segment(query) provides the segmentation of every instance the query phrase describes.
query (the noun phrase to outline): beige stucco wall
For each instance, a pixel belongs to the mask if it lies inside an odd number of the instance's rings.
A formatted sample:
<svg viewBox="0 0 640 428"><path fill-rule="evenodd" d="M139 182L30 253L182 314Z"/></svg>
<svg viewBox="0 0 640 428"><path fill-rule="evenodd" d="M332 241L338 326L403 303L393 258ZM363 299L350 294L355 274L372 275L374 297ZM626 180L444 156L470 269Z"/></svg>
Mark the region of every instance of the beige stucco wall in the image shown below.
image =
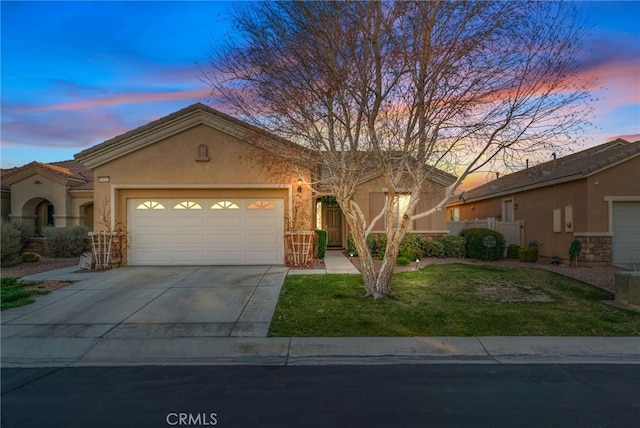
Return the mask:
<svg viewBox="0 0 640 428"><path fill-rule="evenodd" d="M540 241L539 253L541 257L550 257L557 256L567 262L569 248L573 240L585 236L601 235L606 238L610 233L609 204L604 198L614 196L640 196L640 183L629 178L636 176L640 166L640 156L627 161L582 179L501 196L480 201L468 201L464 204L456 206L460 208L460 220L482 219L502 215L502 201L511 197L518 207L514 212L514 219L524 221L524 245L533 240ZM553 232L553 212L555 208L560 210L562 228L560 232ZM567 228L566 207L571 207L573 214L573 228ZM451 218L451 205L447 210L447 218ZM607 260L599 260L605 264Z"/></svg>
<svg viewBox="0 0 640 428"><path fill-rule="evenodd" d="M252 197L256 196L271 197L281 197L285 199L285 213L292 212L291 229L311 229L311 195L307 186L303 186L301 193L296 192L298 173L291 170L287 165L264 150L205 125L199 125L94 168L94 194L95 206L94 220L96 230L105 228L100 219L111 206L111 193L115 194L114 207L115 223L127 224L126 205L127 198L152 197L214 197L221 196ZM201 143L207 146L210 160L206 162L197 161ZM108 177L109 183L100 183L100 177Z"/></svg>
<svg viewBox="0 0 640 428"><path fill-rule="evenodd" d="M369 202L369 194L373 192L386 192L386 187L382 177L379 177L362 184L358 187L354 196L354 200L364 212L367 223L371 222L371 216ZM446 216L444 208L443 210L434 212L434 213L420 221L421 227L411 231L417 233L427 233L440 232L446 230ZM431 181L427 181L423 186L422 191L423 194L428 194L429 201L421 201L420 206L430 208L441 202L445 197L446 191L446 187ZM377 230L377 232L382 232L382 230Z"/></svg>
<svg viewBox="0 0 640 428"><path fill-rule="evenodd" d="M59 180L36 174L11 185L11 218L22 223L27 231L31 236L35 231L35 207L44 200L48 200L54 207L55 227L64 227L80 225L84 225L84 220L81 214L84 210L83 206L92 204L93 198L91 192L82 192L72 193L67 190L67 185Z"/></svg>

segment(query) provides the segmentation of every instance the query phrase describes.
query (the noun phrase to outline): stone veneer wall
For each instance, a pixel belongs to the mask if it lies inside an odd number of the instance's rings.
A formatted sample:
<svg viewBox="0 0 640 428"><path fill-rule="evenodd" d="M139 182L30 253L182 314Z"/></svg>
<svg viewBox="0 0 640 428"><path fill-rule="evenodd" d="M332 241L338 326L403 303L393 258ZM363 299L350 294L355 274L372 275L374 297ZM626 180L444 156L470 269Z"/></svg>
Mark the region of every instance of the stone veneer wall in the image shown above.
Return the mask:
<svg viewBox="0 0 640 428"><path fill-rule="evenodd" d="M598 263L612 263L612 236L575 236L581 242L582 248L578 257L578 261Z"/></svg>

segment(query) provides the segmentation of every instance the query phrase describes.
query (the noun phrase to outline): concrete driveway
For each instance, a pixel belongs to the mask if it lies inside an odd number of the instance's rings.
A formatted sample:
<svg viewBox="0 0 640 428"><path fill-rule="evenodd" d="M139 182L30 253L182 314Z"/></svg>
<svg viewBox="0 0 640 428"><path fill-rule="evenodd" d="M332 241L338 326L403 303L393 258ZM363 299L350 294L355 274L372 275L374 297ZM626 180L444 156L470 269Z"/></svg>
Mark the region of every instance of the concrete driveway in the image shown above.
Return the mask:
<svg viewBox="0 0 640 428"><path fill-rule="evenodd" d="M96 273L69 286L37 299L36 303L19 308L2 311L2 338L124 338L213 337L265 337L288 269L281 266L257 266L223 267L217 266L157 267L129 267Z"/></svg>

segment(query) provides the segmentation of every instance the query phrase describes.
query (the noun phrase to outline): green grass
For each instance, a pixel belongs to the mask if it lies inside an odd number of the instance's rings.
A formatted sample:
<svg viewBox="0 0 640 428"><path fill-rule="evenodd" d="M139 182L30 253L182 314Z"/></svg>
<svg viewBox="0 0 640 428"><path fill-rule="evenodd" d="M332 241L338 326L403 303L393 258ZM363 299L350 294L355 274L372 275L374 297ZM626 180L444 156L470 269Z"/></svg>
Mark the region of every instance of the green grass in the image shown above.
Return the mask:
<svg viewBox="0 0 640 428"><path fill-rule="evenodd" d="M364 296L362 278L358 275L304 275L287 277L270 327L269 337L307 336L547 336L640 336L640 314L603 304L600 300L613 300L613 294L573 279L551 272L530 268L504 268L459 264L431 265L420 270L395 274L393 280L394 297L376 301Z"/></svg>
<svg viewBox="0 0 640 428"><path fill-rule="evenodd" d="M0 278L0 309L3 310L23 306L34 302L33 296L47 294L47 291L29 290L24 289L24 287L35 285L35 283L20 282L17 278Z"/></svg>

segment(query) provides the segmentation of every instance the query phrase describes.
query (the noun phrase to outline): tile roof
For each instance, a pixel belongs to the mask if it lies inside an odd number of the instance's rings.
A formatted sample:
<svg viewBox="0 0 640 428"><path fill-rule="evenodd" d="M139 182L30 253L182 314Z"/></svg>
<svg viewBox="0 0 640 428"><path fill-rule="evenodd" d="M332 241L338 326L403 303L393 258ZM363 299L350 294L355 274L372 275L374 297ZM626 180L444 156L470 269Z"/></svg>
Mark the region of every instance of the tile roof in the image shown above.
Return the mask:
<svg viewBox="0 0 640 428"><path fill-rule="evenodd" d="M19 178L21 174L28 173L30 168L37 169L43 169L52 174L72 180L75 184L70 185L70 190L93 190L93 171L75 160L67 160L58 162L44 163L34 161L21 167L6 169L1 170L2 190L9 190L13 178Z"/></svg>
<svg viewBox="0 0 640 428"><path fill-rule="evenodd" d="M540 164L509 174L477 187L463 192L465 200L472 200L491 198L502 194L518 192L526 189L542 187L553 184L581 179L631 157L640 155L640 141L630 143L621 139L610 142ZM454 202L462 197L457 196L449 202Z"/></svg>
<svg viewBox="0 0 640 428"><path fill-rule="evenodd" d="M270 140L277 141L289 147L306 150L304 147L271 133L266 130L250 124L241 120L205 105L201 103L196 103L187 107L153 121L134 129L86 149L74 155L74 158L81 160L86 157L114 146L121 142L171 122L181 117L200 110L205 112L230 123L247 129Z"/></svg>

